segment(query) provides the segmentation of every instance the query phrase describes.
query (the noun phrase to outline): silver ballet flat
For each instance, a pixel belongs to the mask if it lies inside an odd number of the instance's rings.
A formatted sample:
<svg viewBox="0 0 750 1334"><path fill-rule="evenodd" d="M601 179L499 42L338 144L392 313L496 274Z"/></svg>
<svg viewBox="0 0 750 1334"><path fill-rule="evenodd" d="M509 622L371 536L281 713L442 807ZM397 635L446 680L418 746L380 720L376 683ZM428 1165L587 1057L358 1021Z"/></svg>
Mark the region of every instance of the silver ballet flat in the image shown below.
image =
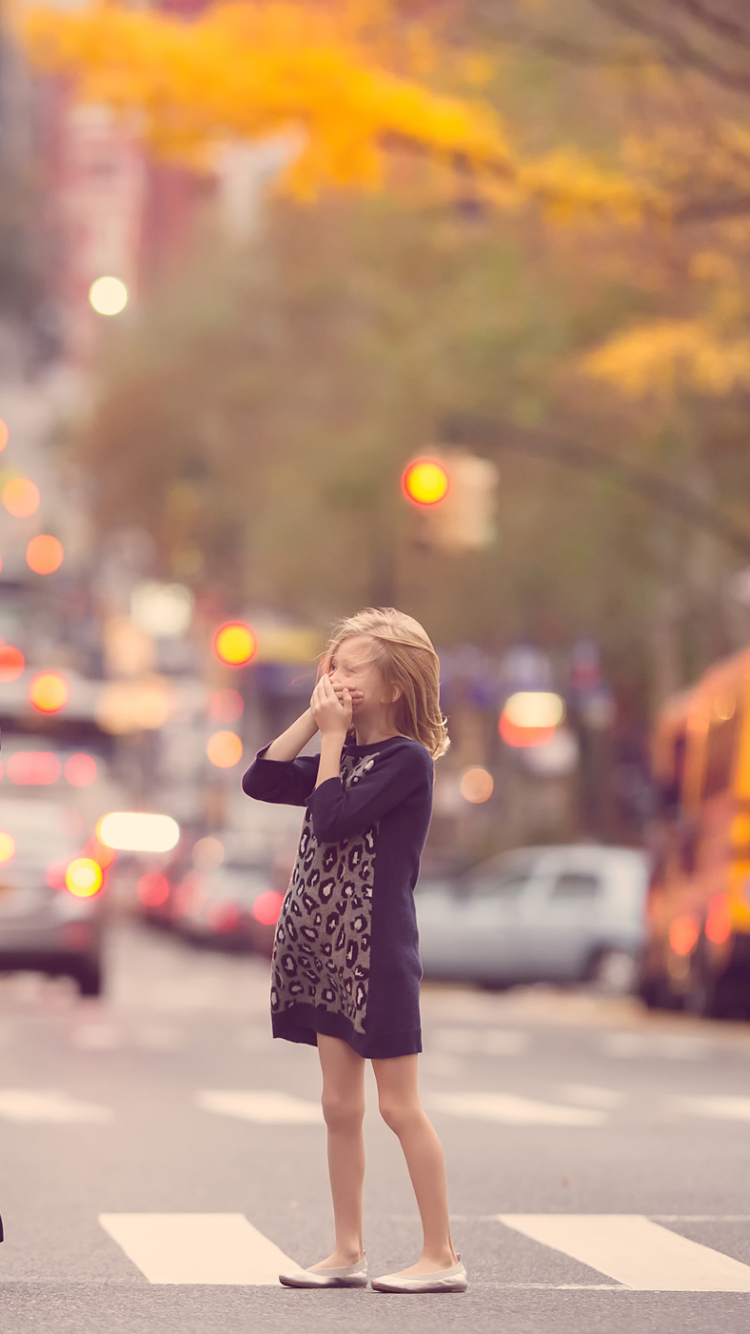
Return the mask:
<svg viewBox="0 0 750 1334"><path fill-rule="evenodd" d="M343 1267L334 1267L316 1270L301 1268L290 1273L279 1275L280 1284L297 1288L365 1288L368 1283L368 1266L366 1256L363 1258L351 1265Z"/></svg>
<svg viewBox="0 0 750 1334"><path fill-rule="evenodd" d="M397 1274L391 1274L372 1280L371 1285L374 1290L395 1293L465 1292L468 1286L468 1278L466 1270L459 1255L457 1263L451 1267L443 1270L410 1277L404 1277Z"/></svg>

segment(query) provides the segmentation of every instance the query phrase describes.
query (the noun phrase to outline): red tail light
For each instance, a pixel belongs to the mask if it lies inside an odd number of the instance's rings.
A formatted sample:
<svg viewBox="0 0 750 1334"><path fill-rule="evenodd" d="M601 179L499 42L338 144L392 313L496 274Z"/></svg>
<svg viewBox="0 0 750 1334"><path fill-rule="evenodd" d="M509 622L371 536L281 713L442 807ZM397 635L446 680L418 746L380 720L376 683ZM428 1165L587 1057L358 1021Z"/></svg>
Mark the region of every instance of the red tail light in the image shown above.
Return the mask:
<svg viewBox="0 0 750 1334"><path fill-rule="evenodd" d="M274 925L278 920L283 902L283 895L277 891L269 890L261 893L254 901L252 912L256 920L263 925Z"/></svg>
<svg viewBox="0 0 750 1334"><path fill-rule="evenodd" d="M115 860L117 852L103 844L94 836L87 841L84 850L84 855L96 861L102 869L107 869Z"/></svg>
<svg viewBox="0 0 750 1334"><path fill-rule="evenodd" d="M46 879L50 887L56 890L64 890L66 887L66 878L67 864L63 862L56 862L49 865L46 872Z"/></svg>
<svg viewBox="0 0 750 1334"><path fill-rule="evenodd" d="M209 925L216 931L220 933L227 933L236 929L240 919L239 911L236 905L232 903L225 903L210 906L206 915Z"/></svg>
<svg viewBox="0 0 750 1334"><path fill-rule="evenodd" d="M158 872L147 872L139 879L136 892L139 902L147 907L160 907L167 901L170 891L170 883L166 876Z"/></svg>

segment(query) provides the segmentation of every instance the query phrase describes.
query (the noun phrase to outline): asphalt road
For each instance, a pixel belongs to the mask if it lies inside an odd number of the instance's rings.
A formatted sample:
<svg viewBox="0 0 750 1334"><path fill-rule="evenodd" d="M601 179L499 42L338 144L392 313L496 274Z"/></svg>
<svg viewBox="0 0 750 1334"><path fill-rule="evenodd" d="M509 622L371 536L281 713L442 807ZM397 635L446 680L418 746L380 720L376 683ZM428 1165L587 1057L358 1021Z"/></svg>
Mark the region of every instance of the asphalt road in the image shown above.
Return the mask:
<svg viewBox="0 0 750 1334"><path fill-rule="evenodd" d="M371 1331L469 1331L473 1334L622 1334L740 1334L750 1328L750 1208L747 1167L750 1114L750 1026L709 1024L678 1016L645 1016L634 1003L541 989L495 995L455 987L424 987L423 1094L448 1156L455 1243L469 1269L470 1290L464 1295L394 1296L368 1291L302 1292L281 1288L274 1277L286 1259L310 1265L327 1253L331 1239L316 1051L273 1041L268 1036L267 963L195 952L168 938L130 926L118 928L110 941L110 996L82 1003L66 985L24 976L0 980L0 1204L8 1238L0 1250L2 1334L199 1334ZM373 1274L404 1267L419 1255L418 1219L397 1142L378 1118L373 1095L367 1126L366 1246Z"/></svg>

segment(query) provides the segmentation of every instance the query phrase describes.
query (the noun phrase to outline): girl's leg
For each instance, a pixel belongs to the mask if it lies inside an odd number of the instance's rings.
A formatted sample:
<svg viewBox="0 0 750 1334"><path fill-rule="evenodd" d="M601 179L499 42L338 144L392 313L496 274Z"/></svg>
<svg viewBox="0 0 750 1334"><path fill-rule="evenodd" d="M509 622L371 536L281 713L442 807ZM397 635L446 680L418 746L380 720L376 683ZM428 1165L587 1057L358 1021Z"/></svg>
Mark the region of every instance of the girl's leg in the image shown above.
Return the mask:
<svg viewBox="0 0 750 1334"><path fill-rule="evenodd" d="M356 1262L363 1254L362 1205L365 1158L363 1123L365 1108L364 1061L344 1040L318 1034L318 1048L323 1078L322 1107L327 1127L328 1162L335 1226L335 1244L332 1254L311 1268L342 1267Z"/></svg>
<svg viewBox="0 0 750 1334"><path fill-rule="evenodd" d="M400 1140L419 1208L424 1234L423 1252L419 1262L400 1273L410 1276L451 1267L457 1260L450 1229L444 1156L438 1136L422 1107L418 1089L417 1070L418 1056L409 1056L372 1061L378 1087L380 1111L384 1119Z"/></svg>

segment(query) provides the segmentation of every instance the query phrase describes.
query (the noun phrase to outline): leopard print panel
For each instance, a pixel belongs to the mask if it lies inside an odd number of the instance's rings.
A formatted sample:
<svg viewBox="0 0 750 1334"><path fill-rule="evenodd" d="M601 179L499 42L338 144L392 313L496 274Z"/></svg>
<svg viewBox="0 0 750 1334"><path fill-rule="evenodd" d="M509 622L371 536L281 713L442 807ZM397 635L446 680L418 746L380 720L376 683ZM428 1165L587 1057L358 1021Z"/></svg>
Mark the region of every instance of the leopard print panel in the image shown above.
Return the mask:
<svg viewBox="0 0 750 1334"><path fill-rule="evenodd" d="M319 843L314 833L311 814L308 809L303 824L295 867L277 924L272 971L271 1008L275 1014L301 1002L346 1016L356 1032L364 1035L370 963L372 892L375 850L379 826L377 822L363 832L335 843ZM376 754L357 759L345 753L342 757L341 778L345 789L357 783L375 764Z"/></svg>

